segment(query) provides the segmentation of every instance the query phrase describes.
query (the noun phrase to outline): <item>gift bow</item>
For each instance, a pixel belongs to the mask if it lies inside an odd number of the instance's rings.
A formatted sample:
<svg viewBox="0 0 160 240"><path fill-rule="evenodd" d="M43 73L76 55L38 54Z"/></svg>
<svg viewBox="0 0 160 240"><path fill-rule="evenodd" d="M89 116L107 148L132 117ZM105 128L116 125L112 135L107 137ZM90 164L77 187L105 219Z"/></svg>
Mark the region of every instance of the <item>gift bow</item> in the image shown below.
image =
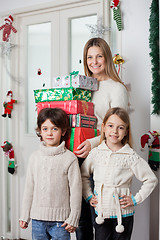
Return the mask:
<svg viewBox="0 0 160 240"><path fill-rule="evenodd" d="M79 73L79 71L73 71L69 74L72 75L78 75Z"/></svg>

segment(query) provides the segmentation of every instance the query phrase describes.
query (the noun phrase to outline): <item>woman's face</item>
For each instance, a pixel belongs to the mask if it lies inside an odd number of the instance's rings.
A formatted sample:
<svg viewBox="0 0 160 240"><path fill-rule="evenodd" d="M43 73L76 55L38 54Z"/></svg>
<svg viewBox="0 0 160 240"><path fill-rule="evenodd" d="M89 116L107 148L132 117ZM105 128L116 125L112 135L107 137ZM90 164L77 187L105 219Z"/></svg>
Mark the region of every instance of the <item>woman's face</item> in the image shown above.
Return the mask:
<svg viewBox="0 0 160 240"><path fill-rule="evenodd" d="M105 60L104 56L100 47L96 46L93 46L88 49L87 58L87 65L90 71L93 73L93 77L102 77L106 75L105 70Z"/></svg>

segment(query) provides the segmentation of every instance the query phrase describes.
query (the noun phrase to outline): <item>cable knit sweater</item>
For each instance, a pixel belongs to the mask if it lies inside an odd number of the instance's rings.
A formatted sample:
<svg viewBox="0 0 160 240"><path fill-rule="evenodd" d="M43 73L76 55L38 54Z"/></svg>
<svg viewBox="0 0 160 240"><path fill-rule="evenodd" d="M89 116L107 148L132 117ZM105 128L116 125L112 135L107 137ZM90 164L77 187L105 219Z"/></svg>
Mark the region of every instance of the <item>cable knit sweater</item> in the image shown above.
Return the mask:
<svg viewBox="0 0 160 240"><path fill-rule="evenodd" d="M99 81L99 86L98 91L94 91L92 94L92 101L94 104L94 113L98 120L98 124L97 127L100 131L101 129L101 125L103 121L105 115L109 108L116 107L121 107L125 109L126 110L128 109L128 105L129 101L128 94L126 88L119 82L115 82L114 80L110 79L107 80ZM91 144L91 148L98 146L100 138L101 137L98 137L90 139L89 140Z"/></svg>
<svg viewBox="0 0 160 240"><path fill-rule="evenodd" d="M47 147L42 143L39 150L33 153L32 154L29 160L28 171L27 170L26 182L23 199L21 215L20 220L28 222L30 218L33 219L49 221L63 221L77 228L79 220L81 211L82 185L80 172L77 158L74 154L65 148L65 143L63 142L57 147Z"/></svg>
<svg viewBox="0 0 160 240"><path fill-rule="evenodd" d="M86 159L83 163L81 168L82 180L82 190L84 198L88 201L92 196L92 190L91 190L89 177L93 172L93 177L95 185L94 190L97 195L98 203L95 210L98 214L97 223L102 223L105 218L118 218L118 225L121 225L121 217L133 215L134 211L134 207L128 207L124 209L120 209L119 198L122 194L130 196L130 186L132 179L134 175L138 180L142 182L142 185L140 189L132 198L134 205L136 205L144 201L148 197L155 187L157 183L157 179L155 175L150 168L147 162L143 159L127 144L116 152L112 152L103 141L100 145L92 150Z"/></svg>

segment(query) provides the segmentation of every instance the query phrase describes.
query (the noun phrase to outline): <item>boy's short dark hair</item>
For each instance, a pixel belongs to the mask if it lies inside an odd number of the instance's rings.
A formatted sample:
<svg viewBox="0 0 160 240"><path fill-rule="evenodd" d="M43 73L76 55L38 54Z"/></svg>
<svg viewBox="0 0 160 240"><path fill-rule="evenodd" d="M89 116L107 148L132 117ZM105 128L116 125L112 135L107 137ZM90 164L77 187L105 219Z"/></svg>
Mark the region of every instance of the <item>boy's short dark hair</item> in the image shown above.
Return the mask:
<svg viewBox="0 0 160 240"><path fill-rule="evenodd" d="M59 128L61 128L62 132L66 131L65 135L61 137L61 142L68 139L68 136L69 138L71 128L70 128L68 115L67 115L65 111L60 108L43 108L39 113L37 119L37 126L36 131L39 132L41 131L41 125L48 119L55 125ZM36 135L40 136L39 134Z"/></svg>

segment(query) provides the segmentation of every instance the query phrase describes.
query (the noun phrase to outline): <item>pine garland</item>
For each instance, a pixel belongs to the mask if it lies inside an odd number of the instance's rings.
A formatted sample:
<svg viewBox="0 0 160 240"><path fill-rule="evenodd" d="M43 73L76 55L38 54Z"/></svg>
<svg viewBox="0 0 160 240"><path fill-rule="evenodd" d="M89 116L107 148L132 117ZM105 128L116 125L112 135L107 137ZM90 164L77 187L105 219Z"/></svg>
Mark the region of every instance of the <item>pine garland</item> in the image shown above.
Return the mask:
<svg viewBox="0 0 160 240"><path fill-rule="evenodd" d="M150 10L151 10L149 19L150 27L149 32L150 30L149 42L149 46L151 50L150 54L151 58L152 70L152 88L151 86L152 92L152 99L153 109L152 114L160 114L160 81L159 62L159 5L158 0L152 0L151 7L150 5Z"/></svg>

